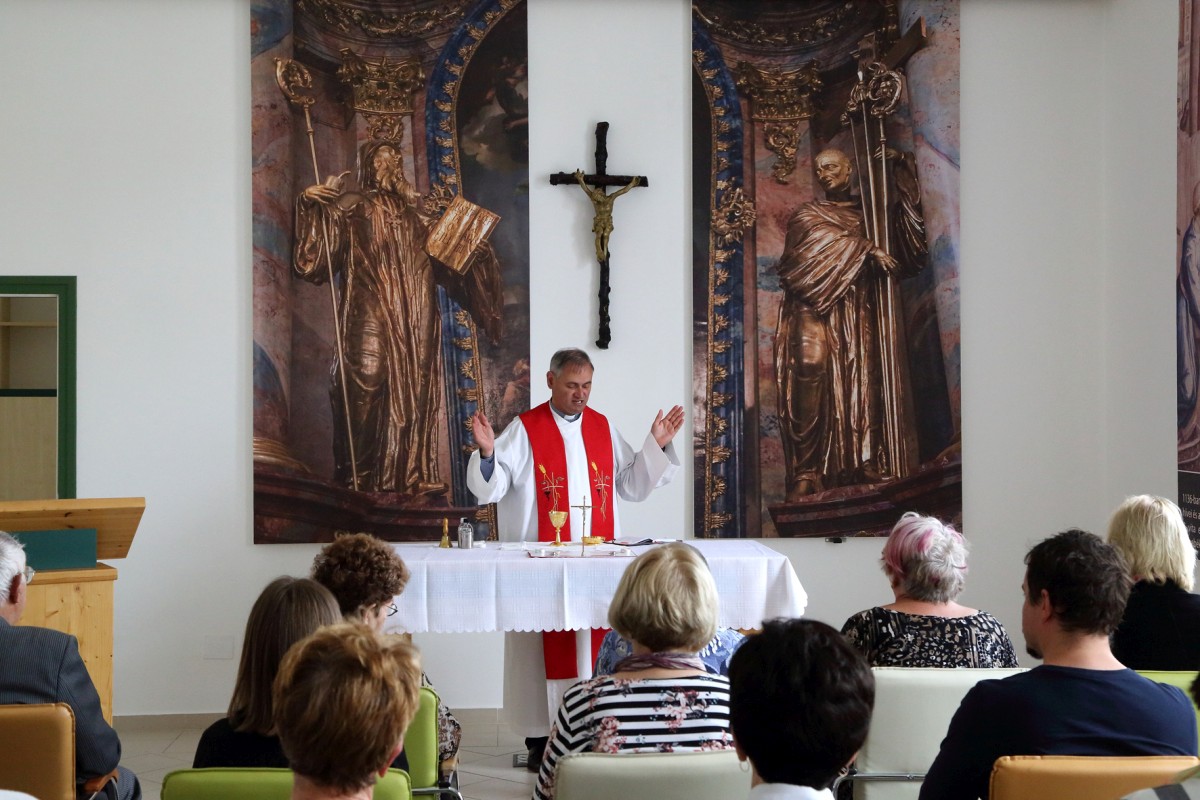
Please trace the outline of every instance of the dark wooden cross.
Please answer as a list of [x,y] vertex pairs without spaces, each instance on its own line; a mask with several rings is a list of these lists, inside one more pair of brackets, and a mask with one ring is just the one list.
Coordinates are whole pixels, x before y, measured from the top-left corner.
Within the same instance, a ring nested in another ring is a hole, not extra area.
[[[610,272],[608,241],[613,228],[612,211],[615,199],[630,189],[637,187],[648,187],[648,178],[644,176],[610,175],[606,172],[608,152],[606,142],[609,123],[600,121],[595,129],[597,146],[595,152],[596,172],[592,174],[558,172],[550,175],[550,184],[555,185],[579,185],[587,192],[593,204],[595,212],[593,230],[596,237],[596,255],[600,268],[599,305],[599,337],[596,341],[597,347],[607,349],[611,339],[609,310]],[[607,194],[606,187],[618,186],[623,188],[611,194]]]

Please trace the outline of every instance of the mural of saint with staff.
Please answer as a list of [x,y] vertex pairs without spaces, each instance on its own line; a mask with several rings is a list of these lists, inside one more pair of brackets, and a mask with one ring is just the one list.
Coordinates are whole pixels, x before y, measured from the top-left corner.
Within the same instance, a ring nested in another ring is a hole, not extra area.
[[887,535],[898,514],[911,509],[950,520],[961,519],[960,350],[958,223],[958,4],[953,0],[776,3],[769,0],[694,0],[693,17],[693,147],[694,379],[697,391],[696,537],[850,537]]
[[898,307],[890,284],[903,270],[920,268],[925,253],[919,191],[909,158],[886,152],[894,161],[901,214],[890,215],[880,202],[874,222],[885,229],[890,216],[903,229],[892,254],[867,232],[863,204],[872,200],[850,195],[854,170],[850,157],[838,149],[825,149],[814,158],[815,173],[826,199],[803,203],[788,221],[784,252],[777,267],[784,289],[775,344],[780,426],[787,472],[787,503],[837,485],[869,483],[906,475],[911,466],[913,437],[907,379],[905,343],[896,319]]
[[439,314],[435,285],[448,285],[495,343],[500,335],[500,275],[495,254],[485,242],[464,278],[433,260],[423,249],[432,224],[415,190],[405,176],[399,143],[386,139],[369,141],[360,148],[357,191],[346,191],[343,173],[304,190],[296,202],[295,271],[299,277],[319,283],[327,279],[326,257],[342,278],[337,317],[342,338],[332,370],[331,400],[334,406],[336,478],[359,491],[404,493],[409,495],[444,494],[447,488],[438,476],[436,442],[439,401]]
[[460,474],[474,447],[468,420],[480,410],[507,424],[528,388],[519,366],[528,363],[528,252],[527,21],[524,0],[466,0],[443,3],[409,0],[363,5],[346,1],[261,0],[252,9],[254,380],[254,542],[330,542],[342,530],[363,531],[390,541],[437,540],[445,520],[472,516],[485,539],[495,512],[477,507]]

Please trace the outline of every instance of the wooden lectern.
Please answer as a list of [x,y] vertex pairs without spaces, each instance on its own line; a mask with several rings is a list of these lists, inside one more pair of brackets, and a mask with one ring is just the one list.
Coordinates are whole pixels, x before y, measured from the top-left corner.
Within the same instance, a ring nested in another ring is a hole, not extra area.
[[[92,568],[38,571],[28,588],[27,601],[21,624],[50,628],[73,635],[78,639],[80,653],[99,694],[105,719],[112,723],[113,657],[113,582],[117,577],[117,569],[97,562]],[[111,499],[79,499],[0,502],[0,530],[12,532],[77,529],[95,529],[97,533],[97,558],[121,559],[127,556],[145,507],[145,498],[115,498]]]

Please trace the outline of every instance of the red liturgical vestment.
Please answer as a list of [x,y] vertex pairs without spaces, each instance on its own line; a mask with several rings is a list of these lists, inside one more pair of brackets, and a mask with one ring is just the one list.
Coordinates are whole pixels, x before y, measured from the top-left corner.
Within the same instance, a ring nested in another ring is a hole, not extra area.
[[[545,404],[519,419],[513,419],[496,438],[492,461],[484,471],[482,455],[477,451],[471,456],[466,475],[468,487],[480,503],[497,503],[498,540],[505,543],[553,540],[554,530],[548,519],[553,498],[542,493],[553,470],[559,486],[558,509],[568,511],[569,524],[564,524],[561,538],[579,537],[585,525],[588,535],[624,536],[617,497],[629,503],[645,501],[657,487],[666,485],[681,468],[673,446],[660,447],[651,435],[646,435],[635,450],[601,414],[586,413],[568,421]],[[512,729],[525,737],[545,736],[564,693],[578,678],[547,679],[545,652],[549,648],[540,632],[508,631],[505,636],[504,711]],[[565,452],[561,469],[530,440],[540,423],[557,428],[558,448]],[[557,674],[576,676],[576,669],[586,669],[584,632],[575,631],[582,663],[560,672],[552,666],[551,677]],[[595,423],[608,428],[603,447],[592,443],[600,437],[583,431],[585,424],[591,431]],[[634,535],[658,535],[661,531],[637,531]],[[586,497],[589,510],[577,508]]]
[[[547,402],[519,416],[528,436],[535,465],[535,479],[538,483],[537,500],[538,541],[551,542],[557,537],[550,513],[559,510],[567,515],[560,532],[562,540],[570,540],[572,536],[569,508],[571,501],[566,491],[567,461],[562,435]],[[613,538],[615,514],[610,513],[613,467],[613,446],[608,420],[601,414],[585,407],[581,424],[582,437],[590,470],[588,483],[590,488],[591,529],[578,535],[600,536],[609,542]],[[578,678],[575,636],[573,631],[548,631],[542,636],[547,679]],[[593,630],[592,653],[597,652],[605,631]]]

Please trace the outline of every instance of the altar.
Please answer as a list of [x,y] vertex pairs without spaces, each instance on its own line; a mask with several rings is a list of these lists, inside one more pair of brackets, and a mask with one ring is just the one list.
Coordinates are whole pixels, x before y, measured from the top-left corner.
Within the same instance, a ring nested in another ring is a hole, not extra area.
[[[399,612],[386,620],[388,632],[427,633],[569,630],[607,627],[608,604],[631,557],[597,556],[582,558],[534,558],[520,550],[501,549],[498,542],[488,542],[485,549],[441,549],[435,544],[393,544],[412,574],[402,594],[394,598]],[[759,628],[765,619],[802,616],[808,599],[787,557],[753,540],[686,540],[703,554],[714,576],[720,599],[719,625],[739,629]],[[637,555],[652,546],[631,548]]]

